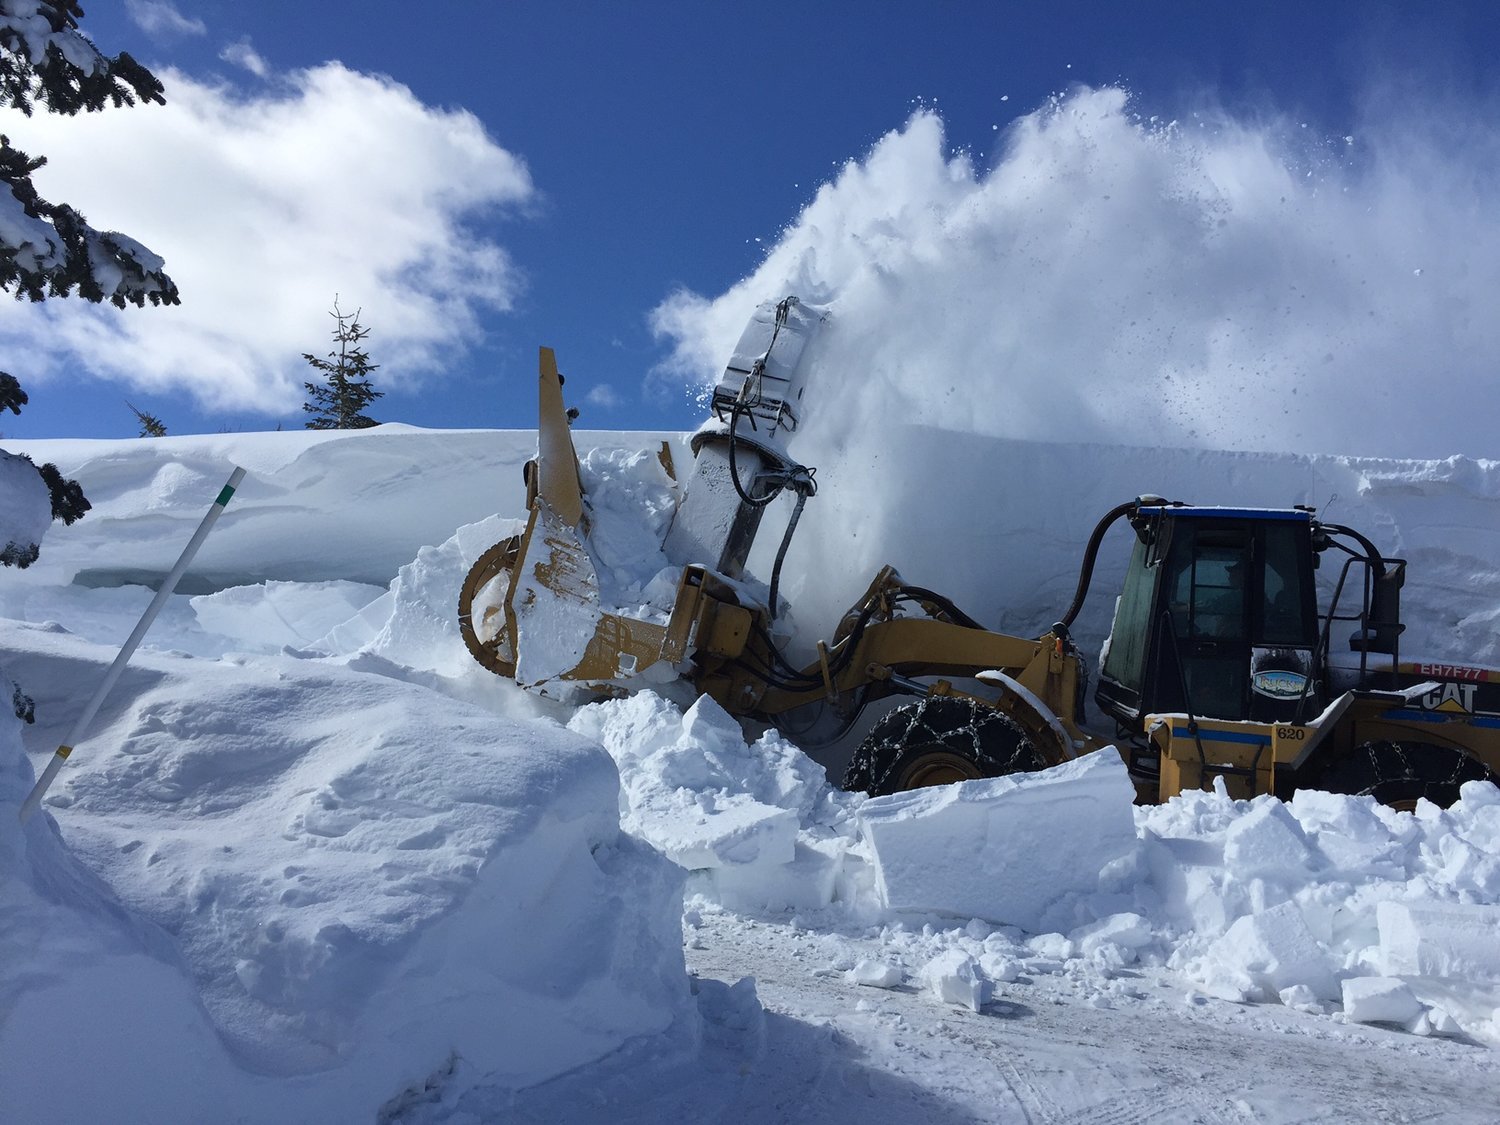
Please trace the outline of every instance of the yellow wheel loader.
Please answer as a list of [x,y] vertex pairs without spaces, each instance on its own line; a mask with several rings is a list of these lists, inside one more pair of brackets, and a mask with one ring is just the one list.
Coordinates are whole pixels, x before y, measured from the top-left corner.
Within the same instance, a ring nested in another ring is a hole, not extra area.
[[[1123,751],[1142,801],[1162,800],[1221,779],[1235,798],[1313,788],[1360,794],[1409,808],[1422,796],[1446,807],[1466,780],[1500,780],[1500,669],[1402,661],[1399,606],[1406,568],[1352,529],[1320,521],[1312,510],[1197,507],[1145,495],[1106,513],[1087,542],[1074,601],[1048,633],[1032,640],[989,631],[937,592],[908,584],[890,567],[879,572],[811,662],[798,667],[786,657],[776,634],[779,574],[790,537],[815,486],[814,472],[787,455],[823,310],[789,299],[757,309],[712,397],[713,419],[693,439],[694,464],[661,547],[680,575],[671,609],[655,616],[605,604],[590,538],[591,521],[553,352],[541,349],[538,457],[527,465],[529,519],[524,533],[494,546],[476,562],[461,589],[458,621],[466,644],[479,663],[529,689],[558,696],[604,697],[680,680],[742,718],[777,726],[796,740],[808,731],[848,730],[867,705],[892,695],[909,698],[876,721],[848,764],[843,787],[875,795],[1050,766],[1113,743]],[[1071,638],[1106,531],[1125,518],[1136,538],[1097,678],[1095,705],[1115,727],[1112,739],[1084,730],[1085,663]],[[767,504],[786,490],[797,500],[767,588],[746,580],[743,569]],[[1316,571],[1328,558],[1340,560],[1320,609]]]

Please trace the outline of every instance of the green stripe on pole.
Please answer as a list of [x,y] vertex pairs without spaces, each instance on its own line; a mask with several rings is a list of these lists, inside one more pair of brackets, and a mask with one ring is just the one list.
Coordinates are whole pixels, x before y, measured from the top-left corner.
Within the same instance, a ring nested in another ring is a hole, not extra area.
[[222,507],[227,506],[235,492],[235,488],[226,484],[214,503]]

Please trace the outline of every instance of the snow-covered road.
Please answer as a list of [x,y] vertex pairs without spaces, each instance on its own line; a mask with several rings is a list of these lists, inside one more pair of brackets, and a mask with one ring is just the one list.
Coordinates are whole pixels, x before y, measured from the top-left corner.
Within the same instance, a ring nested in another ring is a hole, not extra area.
[[[878,989],[851,983],[837,966],[887,952],[879,939],[713,911],[701,911],[688,933],[688,965],[698,978],[710,1046],[694,1058],[642,1053],[612,1061],[505,1100],[507,1119],[532,1122],[585,1121],[604,1111],[616,1125],[647,1125],[665,1121],[798,1122],[858,1125],[1026,1122],[1038,1125],[1142,1125],[1152,1123],[1444,1122],[1492,1125],[1500,1108],[1500,1058],[1489,1048],[1459,1040],[1419,1039],[1395,1029],[1338,1023],[1282,1007],[1238,1005],[1205,997],[1168,970],[1122,973],[1122,999],[1112,1004],[1066,976],[1025,977],[1003,986],[979,1011],[940,1002],[918,986]],[[444,1109],[485,1115],[502,1107],[476,1095]],[[728,989],[749,976],[764,1011],[756,1011],[743,984],[737,999]]]

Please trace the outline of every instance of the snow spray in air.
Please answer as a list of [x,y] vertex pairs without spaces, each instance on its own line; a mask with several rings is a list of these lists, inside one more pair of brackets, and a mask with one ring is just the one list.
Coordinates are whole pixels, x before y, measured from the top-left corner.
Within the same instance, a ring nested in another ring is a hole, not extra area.
[[1207,503],[1320,504],[1351,489],[1302,461],[1223,458],[1210,450],[1410,456],[1493,455],[1488,413],[1472,406],[1500,369],[1500,323],[1488,314],[1500,270],[1500,148],[1487,142],[1442,149],[1421,132],[1372,122],[1356,137],[1313,141],[1293,123],[1252,124],[1214,110],[1167,121],[1141,116],[1120,88],[1078,89],[1013,122],[990,166],[949,150],[940,118],[924,109],[823,185],[751,275],[717,297],[678,292],[656,310],[655,328],[673,343],[672,371],[709,380],[751,307],[784,291],[831,308],[807,387],[808,423],[791,449],[798,461],[819,466],[823,493],[791,552],[787,592],[806,628],[829,628],[872,568],[892,561],[909,580],[942,589],[987,624],[1013,632],[1045,629],[1050,616],[1018,617],[1009,607],[1066,601],[1077,574],[1036,566],[1047,544],[1082,543],[1099,513],[1143,491]]

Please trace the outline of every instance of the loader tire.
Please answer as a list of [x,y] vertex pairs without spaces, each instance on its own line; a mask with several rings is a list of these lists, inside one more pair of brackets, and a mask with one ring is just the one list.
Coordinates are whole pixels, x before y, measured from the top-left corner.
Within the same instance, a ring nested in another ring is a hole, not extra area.
[[965,699],[932,697],[894,709],[881,718],[871,729],[850,762],[843,780],[843,789],[878,796],[935,785],[1042,769],[1047,764],[1021,726],[1004,714]]
[[1421,797],[1441,807],[1446,809],[1458,800],[1461,784],[1471,780],[1487,780],[1500,785],[1500,778],[1481,762],[1456,748],[1425,743],[1399,743],[1388,741],[1373,741],[1354,747],[1347,754],[1329,761],[1299,786],[1352,795],[1370,795],[1381,803],[1400,810],[1412,811]]

